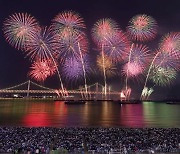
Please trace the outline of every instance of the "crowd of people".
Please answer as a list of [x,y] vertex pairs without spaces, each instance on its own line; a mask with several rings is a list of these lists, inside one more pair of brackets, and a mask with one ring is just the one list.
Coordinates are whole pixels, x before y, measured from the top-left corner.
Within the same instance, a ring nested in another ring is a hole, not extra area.
[[157,152],[170,153],[180,153],[180,128],[117,128],[51,128],[43,127],[37,128],[15,127],[0,127],[0,153],[49,153],[53,152],[66,153],[104,153],[113,153],[113,151],[117,153],[123,153],[146,152],[153,153]]

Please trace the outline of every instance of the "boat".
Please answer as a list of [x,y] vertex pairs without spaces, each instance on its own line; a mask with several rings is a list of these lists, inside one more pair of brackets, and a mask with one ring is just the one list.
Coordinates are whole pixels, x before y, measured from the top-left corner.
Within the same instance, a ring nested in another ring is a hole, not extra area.
[[84,104],[86,103],[86,101],[80,100],[68,100],[70,101],[66,101],[63,103],[71,105]]
[[175,102],[171,101],[170,102],[166,102],[166,104],[176,105],[180,105],[180,103],[179,102]]

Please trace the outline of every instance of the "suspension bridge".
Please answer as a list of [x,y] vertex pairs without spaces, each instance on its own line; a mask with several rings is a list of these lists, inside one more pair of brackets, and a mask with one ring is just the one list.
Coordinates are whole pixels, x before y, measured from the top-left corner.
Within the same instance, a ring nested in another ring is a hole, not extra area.
[[[82,98],[88,97],[88,99],[94,98],[98,99],[99,98],[103,98],[105,94],[104,91],[104,86],[98,83],[97,83],[87,86],[88,92],[85,91],[85,88],[81,87],[79,89],[71,90],[64,90],[64,91],[61,89],[54,89],[43,86],[29,80],[28,81],[6,88],[0,89],[0,93],[1,95],[5,94],[10,95],[16,94],[17,95],[23,95],[23,97],[31,97],[34,95],[44,95],[42,96],[52,95],[55,97],[66,97],[74,95],[78,95]],[[121,94],[121,92],[113,91],[109,86],[107,90],[107,95],[108,99],[114,98],[115,97],[119,99]]]

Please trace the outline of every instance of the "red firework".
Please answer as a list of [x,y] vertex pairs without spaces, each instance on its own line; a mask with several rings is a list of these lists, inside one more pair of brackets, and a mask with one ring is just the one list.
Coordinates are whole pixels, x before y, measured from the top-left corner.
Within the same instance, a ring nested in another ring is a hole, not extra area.
[[40,59],[36,61],[32,64],[31,69],[30,73],[29,71],[29,76],[34,79],[38,81],[42,81],[42,82],[46,80],[46,78],[55,74],[56,72],[56,68],[53,61],[50,59],[44,60],[40,60]]
[[160,50],[163,52],[177,52],[178,57],[179,57],[180,47],[180,32],[171,32],[164,36],[160,44]]
[[36,19],[30,15],[26,13],[16,13],[12,15],[4,21],[3,29],[5,37],[9,44],[18,49],[24,50],[26,44],[26,40],[33,36],[33,35],[39,31],[40,27]]
[[58,14],[52,21],[53,22],[51,27],[55,34],[58,34],[62,39],[65,38],[70,37],[73,35],[71,34],[77,33],[81,33],[83,29],[85,29],[86,28],[83,20],[78,13],[71,11],[65,11],[63,12]]
[[143,73],[148,65],[149,65],[151,58],[151,56],[149,52],[150,52],[148,48],[146,47],[148,46],[136,44],[134,45],[133,45],[131,49],[130,49],[128,53],[125,57],[126,57],[126,63],[123,67],[123,71],[122,74],[127,76],[128,77],[135,77]]
[[128,33],[131,37],[133,40],[142,41],[147,41],[151,40],[156,36],[157,32],[157,22],[150,16],[146,15],[142,14],[144,15],[137,15],[132,18],[129,22],[129,24],[127,28]]
[[122,73],[125,77],[127,75],[128,78],[133,77],[131,78],[136,77],[139,75],[143,73],[144,69],[145,68],[141,65],[135,62],[129,62],[131,63],[126,63],[123,67]]
[[119,30],[117,23],[114,20],[107,18],[103,19],[101,19],[95,23],[95,24],[92,30],[92,34],[93,38],[95,41],[96,42],[103,42],[105,41],[114,34],[115,31],[116,33],[116,30]]

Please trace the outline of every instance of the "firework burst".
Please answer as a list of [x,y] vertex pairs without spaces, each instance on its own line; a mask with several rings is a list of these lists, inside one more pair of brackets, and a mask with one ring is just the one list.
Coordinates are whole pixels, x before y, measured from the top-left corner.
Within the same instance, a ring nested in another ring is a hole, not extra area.
[[61,39],[65,39],[71,37],[73,36],[71,35],[82,33],[82,31],[86,28],[83,20],[78,13],[71,11],[65,11],[61,13],[60,13],[54,18],[52,22],[53,22],[51,27],[52,29],[55,33],[56,35],[57,33],[59,37],[60,36]]
[[149,62],[151,58],[150,55],[150,51],[147,46],[139,44],[136,44],[132,46],[131,50],[129,50],[129,52],[125,55],[127,56],[125,56],[128,62],[124,65],[123,70],[124,73],[123,74],[125,73],[125,70],[129,72],[128,77],[135,77],[140,74],[144,72],[144,71],[148,64],[149,66]]
[[171,68],[155,67],[153,67],[150,75],[150,79],[157,85],[162,86],[166,86],[171,84],[174,79],[175,79],[177,74],[175,70]]
[[[107,56],[111,57],[113,61],[118,62],[121,60],[123,60],[123,58],[125,54],[129,49],[130,48],[130,44],[127,38],[123,32],[119,31],[117,31],[117,32],[113,34],[115,35],[110,35],[104,43],[104,52]],[[101,45],[98,47],[101,48]]]
[[53,61],[50,59],[42,60],[38,59],[40,60],[35,61],[32,65],[30,69],[32,70],[29,73],[29,75],[31,78],[41,82],[45,81],[47,77],[49,77],[55,74],[56,72],[56,68]]
[[[73,37],[67,38],[68,39],[64,39],[60,41],[59,40],[58,47],[58,48],[60,52],[60,56],[66,57],[67,58],[71,56],[79,56],[80,58],[80,52],[83,54],[85,54],[88,50],[88,42],[86,37],[84,36],[86,35],[77,34],[79,35],[75,34],[74,33]],[[80,46],[81,51],[80,50],[79,52],[79,44]]]
[[105,18],[106,19],[101,19],[97,22],[96,23],[94,26],[92,30],[92,35],[95,42],[99,47],[100,45],[101,51],[100,49],[102,58],[102,64],[104,79],[104,90],[105,88],[104,92],[106,98],[107,92],[107,88],[106,77],[106,73],[110,71],[107,71],[107,68],[105,68],[105,60],[104,45],[108,42],[108,38],[109,38],[115,34],[119,29],[118,26],[115,21],[111,19]]
[[156,57],[153,63],[153,66],[167,68],[172,68],[176,70],[179,70],[180,68],[179,69],[180,63],[178,59],[177,60],[176,52],[172,52],[171,52],[160,51],[156,53],[159,53]]
[[143,73],[144,68],[142,66],[135,62],[129,62],[131,63],[127,63],[123,66],[122,73],[125,77],[127,75],[128,78],[132,78],[136,77],[141,74]]
[[171,32],[164,36],[159,46],[160,46],[160,50],[163,52],[176,53],[176,57],[179,58],[180,58],[180,53],[179,55],[180,49],[180,33],[178,32]]
[[26,42],[26,40],[33,36],[38,32],[40,28],[36,19],[30,15],[26,13],[15,13],[5,20],[4,23],[3,27],[4,35],[9,44],[18,49],[19,50],[24,50]]
[[26,52],[28,57],[29,55],[31,59],[39,59],[43,60],[43,61],[47,59],[51,59],[53,62],[57,72],[61,86],[63,92],[65,92],[64,89],[63,83],[58,68],[56,64],[56,60],[55,59],[59,53],[58,49],[57,48],[57,43],[55,39],[54,40],[54,35],[52,33],[50,29],[48,29],[45,27],[46,28],[42,28],[41,31],[32,37],[27,41],[27,45]]
[[[81,80],[84,76],[83,72],[83,68],[82,63],[80,59],[74,56],[73,56],[69,58],[68,58],[65,60],[63,65],[62,66],[62,70],[64,77],[67,81],[74,81]],[[88,58],[89,57],[85,56],[83,58],[85,70],[86,70],[86,74],[87,74],[91,71],[90,67],[90,63]]]
[[133,40],[142,41],[147,41],[152,39],[156,36],[157,32],[157,22],[150,16],[144,15],[144,14],[142,15],[137,15],[132,18],[129,22],[129,24],[127,28],[128,33],[132,38]]
[[117,23],[114,20],[107,18],[103,19],[101,19],[95,23],[95,24],[92,30],[92,34],[94,41],[100,43],[98,42],[103,43],[104,41],[106,42],[109,37],[112,36],[113,36],[114,33],[118,30],[119,30]]
[[45,27],[46,28],[42,28],[40,32],[39,32],[34,35],[29,39],[27,41],[26,46],[26,50],[27,56],[28,56],[32,59],[47,59],[51,57],[54,55],[58,54],[57,51],[57,42],[56,42],[52,33],[49,28]]
[[60,44],[61,57],[63,54],[63,57],[67,58],[71,56],[79,56],[79,57],[81,61],[83,74],[85,82],[85,88],[87,93],[86,73],[85,64],[85,63],[83,60],[83,54],[87,52],[88,48],[88,42],[86,38],[85,37],[85,33],[82,31],[85,29],[85,25],[83,20],[77,13],[70,11],[65,11],[65,12],[58,14],[53,21],[52,27],[51,27],[53,31],[54,31],[57,38],[60,41],[59,46]]
[[129,77],[133,78],[131,77],[136,77],[141,74],[142,74],[144,70],[149,63],[150,57],[148,48],[145,46],[144,45],[132,44],[128,54],[127,55],[128,62],[124,65],[122,74],[126,75],[126,88],[127,90],[128,83],[128,79]]
[[150,53],[149,53],[150,51],[146,45],[139,44],[135,44],[132,48],[131,52],[130,50],[131,53],[128,53],[127,57],[129,57],[129,54],[131,54],[130,57],[130,61],[131,61],[135,62],[144,66],[146,66],[150,59]]
[[103,63],[103,58],[100,54],[97,58],[97,65],[101,73],[103,74],[103,70],[105,67],[105,72],[108,77],[110,77],[116,74],[116,68],[111,59],[112,58],[110,58],[106,55],[104,55],[104,66]]

